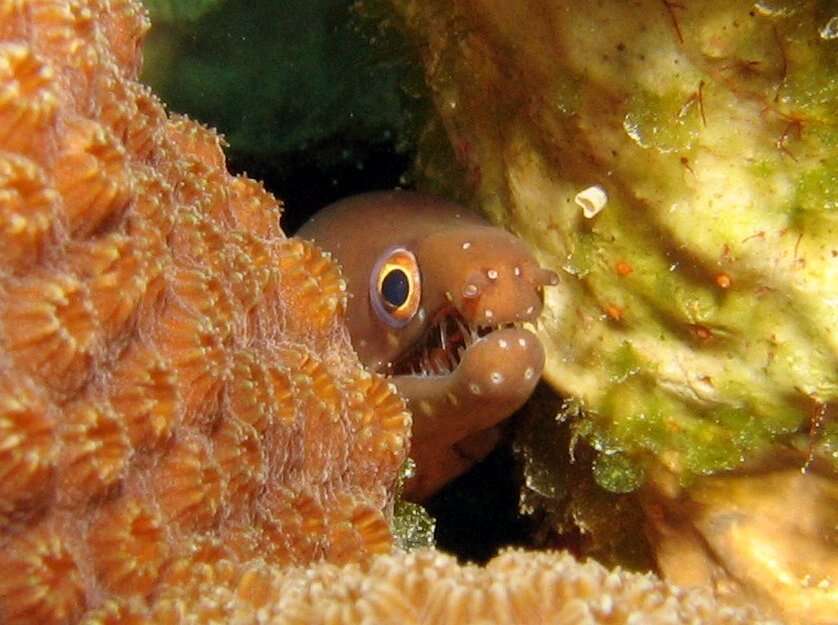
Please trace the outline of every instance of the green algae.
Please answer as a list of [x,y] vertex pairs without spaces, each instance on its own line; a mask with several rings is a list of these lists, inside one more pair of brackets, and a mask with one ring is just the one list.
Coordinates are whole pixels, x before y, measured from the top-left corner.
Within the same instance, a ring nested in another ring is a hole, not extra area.
[[402,500],[395,505],[391,527],[396,543],[400,548],[409,551],[424,548],[430,548],[434,546],[435,521],[422,506]]
[[[544,548],[571,547],[580,555],[590,556],[610,565],[619,565],[636,570],[648,570],[652,565],[649,547],[643,529],[643,517],[633,491],[642,469],[628,458],[600,455],[589,445],[586,430],[590,425],[577,401],[559,399],[541,385],[528,405],[528,409],[516,429],[513,446],[523,468],[524,480],[520,495],[520,510],[540,519],[542,528],[532,539],[532,546]],[[600,470],[602,481],[613,488],[606,488],[594,476]]]
[[644,481],[643,468],[625,455],[617,453],[617,454],[599,454],[593,463],[593,475],[597,483],[607,490],[614,493],[628,493],[637,489]]
[[424,507],[418,504],[410,502],[402,498],[402,494],[405,482],[415,474],[415,464],[413,460],[408,458],[403,465],[399,474],[395,488],[395,501],[390,526],[396,543],[400,548],[408,551],[423,548],[431,548],[435,546],[435,531],[436,523]]

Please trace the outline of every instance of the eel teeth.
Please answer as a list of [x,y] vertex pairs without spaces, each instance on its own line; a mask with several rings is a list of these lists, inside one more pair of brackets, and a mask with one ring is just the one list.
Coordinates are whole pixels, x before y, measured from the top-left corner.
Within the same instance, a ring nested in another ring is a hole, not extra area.
[[532,325],[532,323],[509,323],[475,326],[469,325],[455,309],[449,308],[435,315],[437,320],[426,332],[418,344],[400,358],[395,365],[392,374],[402,374],[428,376],[438,376],[451,374],[458,367],[465,353],[473,344],[492,332],[504,328]]
[[467,347],[469,346],[479,338],[478,329],[468,325],[461,319],[458,316],[455,320],[459,331]]

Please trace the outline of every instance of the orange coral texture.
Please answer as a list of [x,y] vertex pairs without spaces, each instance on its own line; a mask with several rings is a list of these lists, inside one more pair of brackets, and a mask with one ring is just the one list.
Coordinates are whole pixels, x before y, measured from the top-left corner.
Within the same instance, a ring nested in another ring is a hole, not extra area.
[[394,550],[385,515],[391,488],[405,456],[410,416],[386,380],[363,371],[350,348],[341,321],[347,297],[338,267],[310,243],[285,238],[279,226],[280,206],[257,182],[228,174],[218,136],[183,117],[167,116],[158,100],[137,81],[147,17],[133,0],[0,0],[0,624],[9,625],[235,623],[536,623],[629,622],[640,614],[650,623],[741,623],[747,613],[718,609],[706,594],[683,594],[649,577],[611,574],[595,564],[580,565],[565,556],[506,554],[484,569],[462,566],[432,551],[411,555]]

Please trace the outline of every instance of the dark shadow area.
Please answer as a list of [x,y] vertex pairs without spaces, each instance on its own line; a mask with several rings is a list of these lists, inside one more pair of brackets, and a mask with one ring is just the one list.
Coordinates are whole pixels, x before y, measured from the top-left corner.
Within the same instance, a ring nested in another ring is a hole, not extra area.
[[531,535],[537,526],[533,517],[521,516],[518,511],[520,476],[516,466],[510,442],[504,442],[487,457],[468,472],[450,483],[427,502],[426,509],[437,522],[436,541],[438,548],[461,559],[477,563],[484,563],[505,547],[531,545]]
[[311,159],[305,154],[298,154],[275,162],[261,160],[235,153],[228,154],[228,166],[233,173],[246,173],[251,177],[262,181],[267,189],[283,201],[284,209],[281,223],[284,230],[289,235],[295,233],[303,223],[321,208],[344,197],[369,191],[394,188],[400,185],[405,172],[409,167],[413,157],[412,153],[399,152],[392,143],[365,144],[362,150],[336,144],[335,149],[346,148],[353,158],[331,160],[326,164]]

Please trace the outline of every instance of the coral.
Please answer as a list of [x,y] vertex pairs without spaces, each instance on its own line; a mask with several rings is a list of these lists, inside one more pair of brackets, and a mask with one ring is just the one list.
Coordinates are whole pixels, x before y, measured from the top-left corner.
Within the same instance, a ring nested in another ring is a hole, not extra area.
[[700,481],[676,500],[660,496],[646,498],[650,531],[655,537],[658,563],[666,578],[678,584],[712,586],[722,594],[733,595],[746,593],[789,623],[828,624],[834,622],[838,590],[834,582],[838,564],[838,546],[835,529],[838,518],[838,483],[813,472],[803,474],[795,468],[740,475],[716,476]]
[[104,506],[95,517],[88,532],[88,543],[96,575],[105,589],[119,596],[134,594],[145,596],[153,590],[163,565],[167,561],[171,550],[167,541],[162,518],[155,509],[139,499],[126,498]]
[[0,592],[4,621],[13,625],[25,625],[33,623],[76,623],[86,607],[85,586],[82,572],[69,544],[71,539],[53,522],[46,521],[33,526],[4,542],[0,563],[5,574],[0,582]]
[[57,461],[59,501],[77,498],[85,500],[101,495],[107,489],[118,483],[131,458],[131,448],[123,420],[119,419],[108,403],[92,402],[84,399],[64,406],[59,431],[61,451]]
[[55,464],[56,451],[53,415],[48,410],[48,405],[38,391],[24,381],[12,384],[12,380],[1,376],[0,381],[0,528],[7,528],[14,519],[32,510],[45,495]]
[[[420,551],[412,554],[377,558],[368,568],[355,566],[342,570],[332,566],[321,567],[302,580],[292,575],[275,574],[272,578],[253,571],[246,573],[232,595],[245,596],[257,606],[268,609],[273,622],[291,625],[321,623],[432,623],[440,625],[454,625],[462,623],[514,623],[519,625],[542,624],[659,622],[736,623],[740,617],[735,610],[722,609],[705,593],[688,594],[667,587],[652,576],[611,573],[596,563],[580,564],[568,555],[544,554],[536,555],[513,551],[503,553],[483,568],[458,565],[453,558],[431,551]],[[280,604],[269,606],[264,598],[278,594],[289,598]]]
[[258,184],[228,175],[217,135],[184,118],[167,118],[153,96],[135,82],[140,63],[139,45],[148,20],[132,0],[0,0],[0,121],[13,127],[0,136],[0,199],[0,251],[0,622],[12,625],[196,623],[437,622],[633,622],[642,613],[652,622],[746,623],[752,612],[718,608],[706,592],[684,593],[655,580],[578,564],[567,556],[506,554],[482,571],[430,551],[409,555],[393,549],[387,513],[407,445],[411,417],[390,383],[361,369],[342,324],[345,298],[338,268],[311,245],[286,239],[278,225],[279,205]]
[[[157,99],[136,81],[146,17],[137,2],[35,0],[27,3],[0,2],[3,38],[0,44],[0,229],[0,538],[4,571],[0,601],[1,622],[74,623],[85,614],[112,614],[111,597],[166,595],[164,587],[219,536],[243,549],[253,525],[259,547],[247,557],[277,553],[277,561],[304,564],[316,557],[342,562],[389,549],[390,536],[383,510],[405,454],[409,416],[400,398],[361,369],[340,326],[346,298],[337,266],[309,244],[286,239],[278,225],[280,206],[258,183],[228,174],[219,136],[186,118],[166,115]],[[387,441],[366,463],[353,464],[347,450]]]

